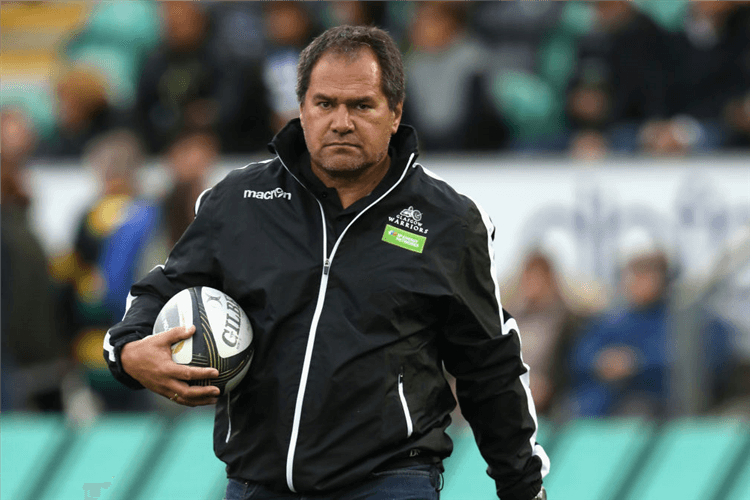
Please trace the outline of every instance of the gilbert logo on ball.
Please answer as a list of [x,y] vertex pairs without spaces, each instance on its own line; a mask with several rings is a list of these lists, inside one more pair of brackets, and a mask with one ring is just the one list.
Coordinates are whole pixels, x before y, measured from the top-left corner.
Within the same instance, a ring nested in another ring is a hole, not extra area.
[[171,298],[163,307],[156,319],[152,334],[158,334],[175,327],[195,325],[196,331],[192,337],[174,344],[172,348],[172,358],[177,363],[191,366],[216,368],[219,372],[219,378],[188,382],[194,385],[212,385],[220,387],[222,395],[236,387],[248,371],[254,353],[252,328],[245,313],[233,299],[221,291],[208,287],[194,287],[183,290]]

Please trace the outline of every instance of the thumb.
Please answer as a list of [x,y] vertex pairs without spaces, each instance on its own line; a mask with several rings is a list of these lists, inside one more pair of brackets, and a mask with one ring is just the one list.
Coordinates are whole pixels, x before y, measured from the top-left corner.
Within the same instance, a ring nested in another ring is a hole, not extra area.
[[164,342],[169,344],[173,344],[181,340],[184,340],[191,337],[195,332],[197,328],[193,325],[186,326],[179,326],[163,332],[164,337],[163,338]]

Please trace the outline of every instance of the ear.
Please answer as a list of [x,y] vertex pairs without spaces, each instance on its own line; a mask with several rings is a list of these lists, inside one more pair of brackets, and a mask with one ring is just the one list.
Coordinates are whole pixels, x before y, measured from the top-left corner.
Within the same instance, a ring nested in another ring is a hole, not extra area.
[[402,117],[403,107],[403,101],[399,103],[394,111],[392,111],[393,115],[393,122],[391,131],[392,135],[396,133],[398,129]]
[[300,103],[299,108],[299,116],[301,124],[304,130],[305,125],[303,109],[304,103]]

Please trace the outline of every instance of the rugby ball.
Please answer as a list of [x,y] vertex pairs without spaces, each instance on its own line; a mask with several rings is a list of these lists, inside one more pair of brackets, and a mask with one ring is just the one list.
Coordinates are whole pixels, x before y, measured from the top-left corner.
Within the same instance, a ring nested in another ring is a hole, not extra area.
[[153,329],[153,334],[158,334],[175,327],[195,325],[196,330],[193,336],[172,345],[172,357],[175,363],[199,367],[213,367],[219,371],[219,377],[212,379],[190,381],[190,385],[217,386],[223,395],[235,388],[247,373],[254,355],[253,332],[248,318],[237,302],[220,290],[204,286],[188,288],[174,295],[163,307],[157,317]]

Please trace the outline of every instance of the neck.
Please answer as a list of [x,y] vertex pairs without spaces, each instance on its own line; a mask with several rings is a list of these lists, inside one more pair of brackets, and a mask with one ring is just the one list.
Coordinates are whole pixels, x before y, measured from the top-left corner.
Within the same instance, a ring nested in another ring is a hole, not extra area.
[[390,156],[386,154],[385,158],[379,163],[368,168],[353,172],[344,172],[327,170],[314,163],[311,163],[311,170],[323,183],[327,188],[336,188],[341,204],[344,209],[371,193],[383,179],[389,170],[391,161]]

